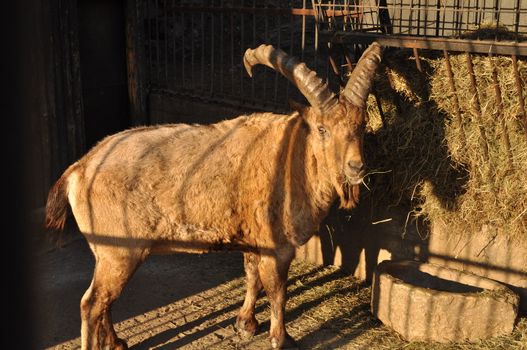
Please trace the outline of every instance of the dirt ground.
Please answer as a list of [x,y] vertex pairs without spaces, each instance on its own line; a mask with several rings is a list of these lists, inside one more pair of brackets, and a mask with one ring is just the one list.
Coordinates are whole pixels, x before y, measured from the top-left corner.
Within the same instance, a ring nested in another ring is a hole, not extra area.
[[[245,291],[244,287],[242,255],[237,253],[213,253],[200,255],[181,254],[166,256],[153,256],[142,265],[113,307],[113,319],[119,336],[127,340],[130,349],[268,349],[269,307],[265,297],[261,297],[257,304],[257,318],[261,325],[256,337],[248,341],[239,338],[233,327],[237,312],[243,301]],[[369,309],[370,288],[334,267],[319,267],[296,261],[291,268],[288,288],[287,329],[303,349],[527,349],[527,319],[520,319],[513,335],[493,339],[474,344],[461,343],[448,345],[413,343],[407,343],[371,316]],[[63,248],[40,252],[36,269],[37,321],[39,331],[35,340],[38,349],[78,349],[80,332],[79,301],[89,284],[94,261],[84,239],[79,236],[69,241]]]

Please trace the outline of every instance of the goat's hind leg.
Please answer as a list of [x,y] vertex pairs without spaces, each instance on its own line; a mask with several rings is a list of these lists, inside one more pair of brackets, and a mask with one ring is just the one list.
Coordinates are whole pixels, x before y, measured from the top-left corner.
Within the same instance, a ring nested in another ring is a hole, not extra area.
[[140,263],[143,261],[142,254],[113,254],[112,249],[103,249],[97,247],[96,262],[92,283],[82,298],[80,307],[81,311],[81,346],[82,350],[116,349],[119,350],[127,349],[127,343],[117,337],[112,324],[111,317],[111,305],[118,297],[126,284]]
[[258,271],[258,264],[260,260],[260,256],[253,253],[244,253],[244,267],[246,275],[246,283],[247,289],[244,303],[239,312],[236,322],[236,328],[242,337],[249,338],[254,335],[258,327],[258,323],[255,317],[255,303],[256,303],[259,291],[262,289],[262,285]]

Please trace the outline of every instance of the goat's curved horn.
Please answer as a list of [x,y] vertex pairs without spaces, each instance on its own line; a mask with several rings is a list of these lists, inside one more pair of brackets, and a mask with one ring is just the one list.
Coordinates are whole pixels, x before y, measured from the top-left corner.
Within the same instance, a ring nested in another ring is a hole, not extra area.
[[306,98],[311,105],[323,113],[330,110],[338,101],[334,93],[328,87],[328,85],[303,63],[296,58],[290,56],[283,51],[275,48],[271,45],[261,45],[255,49],[247,49],[244,56],[244,64],[248,73],[252,78],[252,69],[254,65],[262,64],[274,69],[279,72],[294,84]]
[[382,47],[376,42],[374,42],[365,50],[351,74],[349,79],[345,87],[341,93],[347,100],[356,106],[363,108],[365,107],[367,98],[372,85],[376,70],[381,60]]

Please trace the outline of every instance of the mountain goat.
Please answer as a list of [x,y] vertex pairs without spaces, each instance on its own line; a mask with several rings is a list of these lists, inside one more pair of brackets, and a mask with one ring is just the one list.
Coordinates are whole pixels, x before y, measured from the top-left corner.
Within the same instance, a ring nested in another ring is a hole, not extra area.
[[286,331],[284,321],[287,273],[297,247],[305,243],[317,230],[336,198],[340,198],[341,207],[352,208],[357,204],[360,184],[364,175],[363,153],[362,149],[366,101],[381,55],[381,46],[374,42],[363,54],[340,96],[333,94],[325,83],[303,63],[270,45],[264,45],[245,51],[244,64],[250,76],[254,65],[262,64],[275,69],[295,84],[309,102],[310,106],[295,105],[296,111],[289,115],[258,113],[209,125],[191,125],[177,124],[135,128],[107,137],[66,170],[50,191],[46,207],[46,226],[51,229],[63,229],[70,206],[79,228],[87,240],[96,262],[92,281],[81,301],[81,342],[83,350],[108,348],[127,349],[126,343],[117,337],[111,321],[111,307],[136,269],[149,255],[177,252],[204,252],[216,250],[239,250],[243,251],[247,285],[246,297],[237,318],[236,326],[243,335],[252,335],[256,331],[255,306],[258,293],[263,286],[271,305],[270,339],[272,347],[278,349],[297,347]]

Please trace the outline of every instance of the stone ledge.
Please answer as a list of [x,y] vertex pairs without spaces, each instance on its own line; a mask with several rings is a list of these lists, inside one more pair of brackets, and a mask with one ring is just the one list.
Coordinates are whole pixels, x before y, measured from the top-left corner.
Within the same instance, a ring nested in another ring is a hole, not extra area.
[[411,341],[434,341],[438,342],[471,341],[512,333],[518,310],[519,297],[508,288],[500,283],[483,277],[437,265],[412,261],[403,261],[399,262],[385,261],[380,264],[375,271],[372,292],[372,313],[386,325],[398,332],[405,339]]

